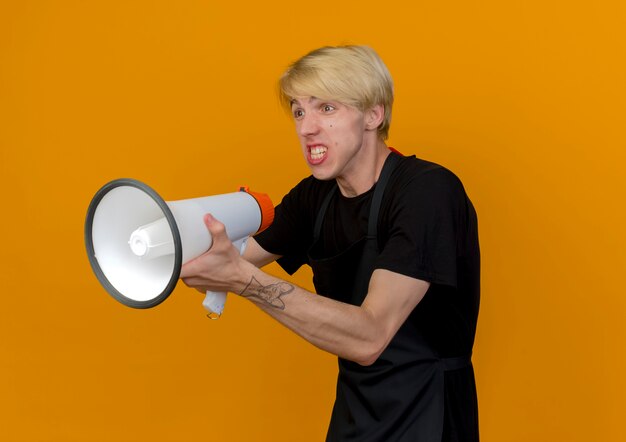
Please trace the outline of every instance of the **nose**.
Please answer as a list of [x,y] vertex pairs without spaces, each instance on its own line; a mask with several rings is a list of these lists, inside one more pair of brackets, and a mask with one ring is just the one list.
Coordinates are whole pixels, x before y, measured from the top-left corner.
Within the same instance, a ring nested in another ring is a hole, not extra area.
[[304,115],[301,119],[297,121],[297,131],[300,136],[305,137],[317,134],[319,131],[320,127],[318,118],[313,114],[308,113]]

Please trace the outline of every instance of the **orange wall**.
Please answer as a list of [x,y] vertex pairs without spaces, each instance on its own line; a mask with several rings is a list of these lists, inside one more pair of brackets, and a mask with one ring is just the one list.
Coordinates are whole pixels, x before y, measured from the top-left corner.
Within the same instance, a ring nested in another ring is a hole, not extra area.
[[[285,2],[279,4],[196,1],[22,1],[0,3],[0,198],[2,202],[0,276],[0,439],[8,441],[318,441],[323,439],[333,396],[335,361],[277,325],[246,301],[230,296],[225,316],[216,323],[205,318],[199,293],[181,286],[158,308],[138,311],[121,306],[105,293],[90,270],[83,244],[83,221],[89,201],[99,187],[115,177],[134,177],[151,185],[169,200],[228,192],[243,184],[268,193],[276,201],[306,173],[290,121],[278,106],[274,88],[276,78],[291,60],[324,44],[359,43],[375,47],[393,72],[397,93],[390,143],[405,152],[445,164],[461,177],[478,210],[484,265],[482,307],[474,359],[478,382],[482,436],[485,441],[625,441],[623,398],[626,394],[626,300],[623,282],[626,264],[624,159],[626,144],[626,8],[622,1],[573,2],[564,0],[404,2],[345,1]],[[303,271],[295,280],[308,288],[310,275]]]

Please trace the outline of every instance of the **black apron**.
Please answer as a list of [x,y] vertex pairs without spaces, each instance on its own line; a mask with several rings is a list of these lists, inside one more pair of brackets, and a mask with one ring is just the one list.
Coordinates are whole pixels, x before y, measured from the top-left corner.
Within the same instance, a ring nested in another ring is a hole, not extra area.
[[[379,358],[370,366],[362,366],[354,362],[339,358],[339,373],[337,383],[336,399],[327,436],[327,442],[345,442],[349,441],[370,442],[441,442],[444,420],[444,371],[462,368],[470,364],[470,356],[455,358],[440,358],[424,337],[418,322],[412,313]],[[330,257],[324,257],[319,237],[324,216],[337,190],[336,185],[327,196],[318,214],[314,228],[314,242],[308,253],[309,263],[313,270],[313,281],[318,294],[354,305],[361,305],[367,294],[369,282],[379,252],[377,236],[378,216],[385,188],[392,172],[400,159],[399,155],[391,153],[386,160],[375,188],[369,214],[367,235],[354,243],[341,253]]]

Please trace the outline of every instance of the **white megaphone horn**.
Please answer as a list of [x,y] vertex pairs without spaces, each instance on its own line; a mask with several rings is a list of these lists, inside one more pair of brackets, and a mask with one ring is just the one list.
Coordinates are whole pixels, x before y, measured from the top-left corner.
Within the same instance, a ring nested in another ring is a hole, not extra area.
[[[163,302],[173,291],[178,281],[183,264],[201,255],[211,247],[212,239],[204,223],[204,215],[210,213],[225,225],[227,235],[242,254],[248,237],[270,225],[274,216],[274,206],[267,195],[249,191],[245,186],[233,193],[176,201],[165,202],[154,190],[142,182],[132,179],[117,179],[106,184],[95,194],[88,208],[85,226],[85,242],[91,266],[102,286],[118,301],[133,308],[151,308]],[[203,303],[211,318],[218,318],[223,310],[227,293],[208,292]]]

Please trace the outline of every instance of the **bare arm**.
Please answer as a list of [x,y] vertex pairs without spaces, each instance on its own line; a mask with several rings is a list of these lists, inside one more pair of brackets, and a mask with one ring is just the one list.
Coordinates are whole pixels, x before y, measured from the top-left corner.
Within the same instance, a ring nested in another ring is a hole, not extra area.
[[[207,225],[213,237],[213,245],[210,251],[185,265],[180,276],[186,284],[203,292],[209,290],[233,292],[249,299],[277,320],[316,346],[341,357],[365,365],[373,363],[386,347],[406,318],[423,297],[429,287],[429,283],[382,269],[375,270],[370,281],[368,293],[361,306],[353,306],[311,293],[290,283],[265,273],[239,255],[225,235],[224,226],[211,218],[207,218]],[[253,248],[258,246],[255,241],[249,256],[252,261],[262,261],[265,254]]]
[[375,270],[371,279],[368,294],[361,306],[354,306],[311,293],[299,287],[256,269],[251,269],[250,280],[241,293],[277,320],[316,346],[329,352],[364,365],[372,364],[387,346],[399,328],[427,291],[429,283],[382,269]]
[[260,268],[274,261],[280,257],[279,255],[275,255],[270,253],[266,251],[258,244],[254,238],[249,238],[244,252],[242,256],[247,261]]

